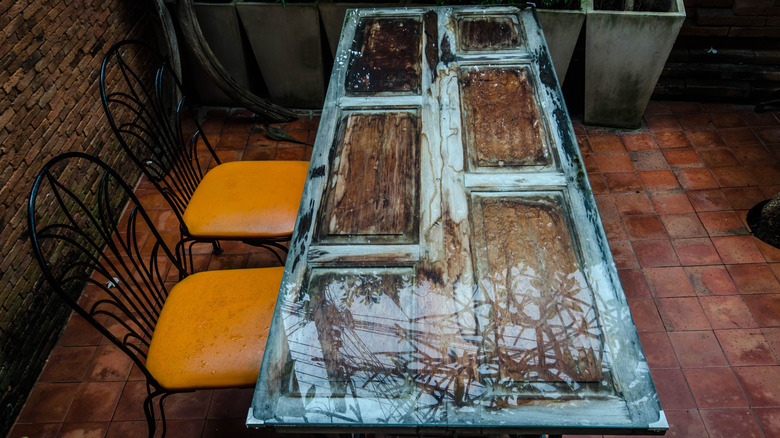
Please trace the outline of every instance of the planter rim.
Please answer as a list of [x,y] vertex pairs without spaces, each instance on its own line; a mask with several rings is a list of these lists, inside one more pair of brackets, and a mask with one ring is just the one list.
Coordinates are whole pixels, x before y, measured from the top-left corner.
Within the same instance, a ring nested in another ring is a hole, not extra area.
[[340,1],[336,0],[332,1],[328,0],[315,0],[317,4],[321,6],[330,5],[337,5],[341,6],[345,5],[368,4],[373,4],[380,5],[389,4],[394,5],[403,6],[404,0],[400,0],[394,1],[390,0],[378,2],[367,0]]
[[580,0],[580,8],[576,9],[564,9],[542,8],[538,6],[534,8],[537,13],[541,12],[544,13],[554,13],[577,14],[584,14],[587,12],[588,8],[592,7],[592,0]]
[[587,15],[596,14],[622,15],[631,16],[680,16],[685,17],[686,15],[683,0],[674,0],[673,3],[676,7],[677,11],[664,12],[644,11],[629,11],[607,10],[595,9],[595,3],[588,0],[586,13]]
[[320,2],[317,0],[313,0],[302,2],[287,2],[283,5],[281,1],[267,0],[234,0],[237,7],[250,5],[257,6],[275,6],[282,7],[309,6],[316,5]]
[[583,15],[587,14],[585,9],[570,10],[564,10],[542,9],[536,9],[537,14],[538,13],[553,14],[566,14],[579,15]]
[[201,1],[193,0],[193,5],[196,6],[233,6],[239,2],[242,0],[233,0],[225,2],[209,1]]

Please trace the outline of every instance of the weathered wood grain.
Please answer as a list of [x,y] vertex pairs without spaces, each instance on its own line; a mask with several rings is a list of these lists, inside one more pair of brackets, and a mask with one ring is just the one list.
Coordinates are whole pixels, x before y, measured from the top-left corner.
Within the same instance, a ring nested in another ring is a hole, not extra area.
[[459,20],[459,41],[461,50],[472,51],[505,49],[516,48],[521,44],[519,33],[517,29],[517,25],[511,18],[506,16],[500,17],[486,17],[466,17]]
[[378,266],[382,267],[393,266],[408,266],[416,264],[420,259],[420,249],[418,244],[404,244],[398,245],[388,244],[338,245],[326,244],[324,245],[313,245],[310,249],[307,262],[309,266]]
[[422,65],[422,26],[419,19],[411,18],[372,18],[360,20],[346,78],[346,94],[389,92],[409,92],[420,93]]
[[484,318],[487,322],[482,326],[489,346],[494,349],[486,353],[489,363],[497,363],[500,377],[515,381],[580,382],[598,381],[602,378],[600,333],[593,308],[592,295],[582,272],[564,208],[551,196],[529,197],[478,197],[481,229],[476,230],[480,244],[485,243],[484,251],[479,252],[481,296],[479,300],[490,309]]
[[461,70],[462,123],[465,129],[471,167],[549,166],[552,160],[548,149],[545,124],[540,111],[528,69],[521,67],[501,68],[476,67]]
[[339,143],[338,159],[330,176],[331,181],[322,220],[324,236],[410,235],[415,228],[418,193],[419,165],[418,161],[419,137],[418,117],[409,111],[369,114],[357,113],[346,116]]
[[425,55],[428,69],[431,73],[431,81],[435,80],[439,60],[438,39],[439,34],[438,29],[438,15],[433,11],[428,11],[423,16],[425,37],[426,41],[425,46]]

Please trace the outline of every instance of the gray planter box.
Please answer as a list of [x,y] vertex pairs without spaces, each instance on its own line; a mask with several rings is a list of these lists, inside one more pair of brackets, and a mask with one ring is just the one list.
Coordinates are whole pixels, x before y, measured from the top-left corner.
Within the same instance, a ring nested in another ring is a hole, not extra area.
[[325,82],[322,55],[322,41],[320,33],[320,21],[317,5],[313,3],[288,3],[284,6],[279,3],[240,2],[236,6],[240,17],[273,102],[284,106],[296,108],[320,108],[323,102],[325,93]]
[[643,114],[685,17],[683,0],[670,0],[669,12],[635,12],[595,10],[592,3],[587,9],[586,41],[585,96],[584,118],[586,124],[627,128],[638,128]]
[[554,67],[559,84],[563,84],[580,32],[586,16],[586,4],[591,0],[581,0],[580,9],[576,10],[537,9],[536,11],[551,55]]
[[[239,19],[237,14],[234,0],[229,2],[202,2],[194,3],[194,9],[203,33],[210,47],[225,68],[237,82],[246,88],[251,90],[255,89],[250,81],[250,75],[245,54],[248,50],[241,36]],[[192,58],[188,56],[188,63],[190,67],[183,73],[194,85],[200,103],[208,105],[231,106],[239,105],[234,100],[225,94],[216,86],[202,69]]]

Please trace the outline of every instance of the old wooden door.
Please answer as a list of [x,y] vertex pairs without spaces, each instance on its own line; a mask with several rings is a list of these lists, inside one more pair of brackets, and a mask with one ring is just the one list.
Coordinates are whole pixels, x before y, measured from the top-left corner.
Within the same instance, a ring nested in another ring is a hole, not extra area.
[[314,151],[307,184],[248,424],[282,429],[425,432],[514,433],[662,433],[666,425],[632,321],[543,38],[532,10],[500,7],[379,10],[352,10],[347,16]]

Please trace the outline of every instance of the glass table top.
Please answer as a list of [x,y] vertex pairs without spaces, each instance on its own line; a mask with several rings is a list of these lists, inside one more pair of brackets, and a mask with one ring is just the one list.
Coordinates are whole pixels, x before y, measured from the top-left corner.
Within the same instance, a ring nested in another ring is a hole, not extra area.
[[329,431],[421,433],[663,433],[667,427],[613,261],[544,40],[532,8],[354,9],[347,13],[285,272],[247,425],[284,431]]

